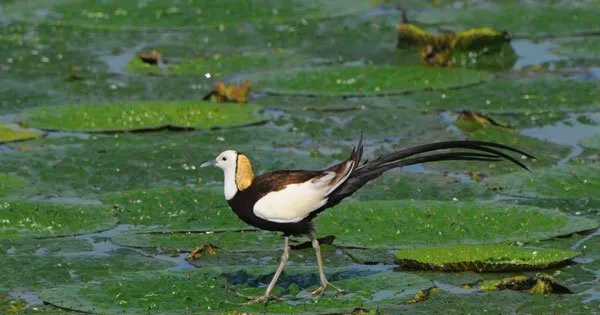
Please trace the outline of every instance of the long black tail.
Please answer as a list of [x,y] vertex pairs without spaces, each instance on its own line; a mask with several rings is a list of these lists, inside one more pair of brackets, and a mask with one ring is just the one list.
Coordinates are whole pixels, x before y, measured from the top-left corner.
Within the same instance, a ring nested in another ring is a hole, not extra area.
[[[531,159],[536,159],[533,156],[523,151],[506,145],[490,142],[464,140],[466,141],[446,141],[422,145],[398,151],[367,162],[355,168],[346,181],[331,194],[327,204],[332,206],[338,203],[346,197],[352,194],[368,182],[380,176],[385,172],[391,169],[406,166],[423,163],[438,161],[458,160],[473,161],[500,161],[504,159],[509,161],[530,172],[528,167],[516,158],[499,150],[504,150],[519,154]],[[363,147],[361,134],[361,139],[358,144],[354,149],[350,158],[358,164],[362,157]],[[440,152],[439,150],[451,150],[453,149],[461,149],[463,150],[453,152],[444,151]]]

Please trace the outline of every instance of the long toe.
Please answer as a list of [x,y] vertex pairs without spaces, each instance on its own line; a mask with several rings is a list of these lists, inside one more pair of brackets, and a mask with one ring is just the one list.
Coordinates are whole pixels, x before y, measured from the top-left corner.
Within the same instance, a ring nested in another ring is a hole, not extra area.
[[320,285],[317,289],[311,292],[311,295],[316,296],[320,296],[324,293],[327,288],[331,288],[337,291],[338,294],[344,294],[348,292],[334,285],[329,282],[327,282]]

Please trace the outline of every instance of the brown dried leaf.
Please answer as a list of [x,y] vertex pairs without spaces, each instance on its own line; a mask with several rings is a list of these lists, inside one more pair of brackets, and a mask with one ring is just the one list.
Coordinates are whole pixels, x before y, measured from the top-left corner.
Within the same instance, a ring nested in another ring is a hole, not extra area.
[[142,62],[152,65],[158,65],[158,64],[162,57],[162,54],[158,52],[159,51],[153,49],[152,51],[148,52],[141,52],[139,56]]
[[227,85],[219,81],[216,83],[215,90],[210,92],[210,93],[202,99],[209,100],[217,102],[234,102],[242,104],[247,102],[247,96],[250,89],[250,82],[246,81],[241,84],[237,84]]

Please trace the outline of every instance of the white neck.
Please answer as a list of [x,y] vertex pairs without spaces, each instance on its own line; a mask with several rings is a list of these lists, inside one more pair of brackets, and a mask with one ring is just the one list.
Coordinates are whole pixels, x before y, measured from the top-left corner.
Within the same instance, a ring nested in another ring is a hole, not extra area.
[[226,200],[230,200],[234,197],[238,190],[237,187],[235,177],[235,169],[231,169],[229,168],[224,170],[224,192],[225,198]]

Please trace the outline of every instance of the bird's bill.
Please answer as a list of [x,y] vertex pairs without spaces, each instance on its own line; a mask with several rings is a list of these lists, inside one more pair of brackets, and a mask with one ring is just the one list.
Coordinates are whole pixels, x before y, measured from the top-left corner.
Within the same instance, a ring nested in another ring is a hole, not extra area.
[[202,168],[211,166],[215,166],[216,164],[216,160],[210,160],[212,161],[208,161],[201,164],[200,167]]

